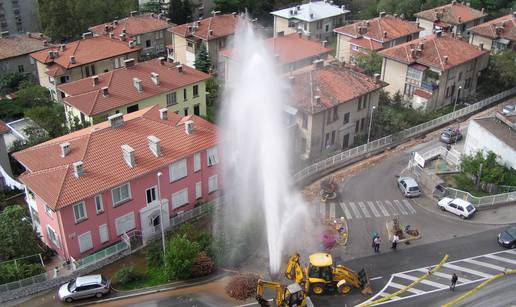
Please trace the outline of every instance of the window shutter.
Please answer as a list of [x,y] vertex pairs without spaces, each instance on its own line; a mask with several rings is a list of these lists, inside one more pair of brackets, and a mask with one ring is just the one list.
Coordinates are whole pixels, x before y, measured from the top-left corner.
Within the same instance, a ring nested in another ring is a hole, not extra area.
[[200,170],[201,168],[201,154],[199,153],[195,153],[194,156],[194,172],[196,172]]
[[103,224],[99,226],[99,234],[101,243],[103,243],[109,241],[108,227],[107,224]]
[[90,231],[87,232],[82,234],[78,237],[80,252],[82,253],[92,248],[93,248],[91,233]]
[[202,198],[202,182],[200,181],[198,182],[197,182],[195,187],[196,195],[196,199]]
[[208,182],[208,192],[210,193],[217,190],[218,188],[217,175],[216,175],[209,177]]

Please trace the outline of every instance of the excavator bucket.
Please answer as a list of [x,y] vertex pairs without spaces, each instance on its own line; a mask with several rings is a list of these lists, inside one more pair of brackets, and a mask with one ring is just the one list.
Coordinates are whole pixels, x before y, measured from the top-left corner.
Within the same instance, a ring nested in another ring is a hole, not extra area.
[[371,286],[366,272],[365,269],[363,269],[358,272],[358,276],[362,289],[361,293],[365,295],[371,295],[373,292],[373,290]]

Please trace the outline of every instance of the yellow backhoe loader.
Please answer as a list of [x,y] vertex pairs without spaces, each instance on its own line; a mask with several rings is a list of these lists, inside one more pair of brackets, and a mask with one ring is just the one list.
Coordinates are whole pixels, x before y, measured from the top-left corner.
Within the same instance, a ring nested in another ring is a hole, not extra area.
[[332,256],[327,253],[316,253],[309,256],[309,265],[303,268],[300,263],[300,255],[297,253],[290,257],[285,272],[286,278],[294,281],[304,287],[306,293],[320,294],[336,292],[342,294],[346,294],[350,292],[352,287],[362,289],[362,294],[372,294],[372,290],[366,273],[364,268],[357,273],[346,267],[341,265],[333,266]]
[[287,286],[283,285],[278,282],[266,281],[259,279],[257,283],[256,298],[257,302],[263,307],[270,306],[270,302],[263,297],[266,288],[272,289],[276,291],[276,297],[275,301],[277,307],[288,307],[301,306],[312,307],[314,306],[310,299],[303,290],[299,284],[295,283],[291,284]]

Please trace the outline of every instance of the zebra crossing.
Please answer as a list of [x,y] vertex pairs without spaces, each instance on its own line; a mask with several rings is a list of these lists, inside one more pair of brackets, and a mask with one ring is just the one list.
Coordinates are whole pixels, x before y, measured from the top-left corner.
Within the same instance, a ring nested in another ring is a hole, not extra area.
[[334,203],[336,202],[321,203],[316,206],[316,213],[320,216],[332,219],[338,217],[344,216],[348,220],[368,218],[376,218],[400,215],[408,215],[415,214],[416,210],[409,200],[404,199],[404,200],[362,201],[344,202]]
[[[458,260],[446,263],[438,270],[430,275],[427,279],[423,280],[415,286],[385,302],[380,303],[376,305],[386,304],[391,302],[426,294],[449,289],[450,282],[453,273],[458,275],[457,287],[486,280],[506,270],[516,269],[516,250],[505,250],[488,254]],[[365,302],[373,301],[388,296],[404,288],[412,283],[422,275],[428,272],[430,268],[426,267],[398,273],[392,275],[389,281],[381,291]]]

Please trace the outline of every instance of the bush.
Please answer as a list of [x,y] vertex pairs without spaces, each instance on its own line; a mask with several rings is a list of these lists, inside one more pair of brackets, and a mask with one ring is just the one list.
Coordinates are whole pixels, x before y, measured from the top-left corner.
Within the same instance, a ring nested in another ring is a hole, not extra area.
[[191,269],[196,257],[201,250],[199,244],[191,241],[184,235],[181,236],[177,235],[170,240],[167,246],[164,262],[165,264],[165,268],[170,279],[188,279],[191,275]]
[[211,244],[211,237],[209,233],[205,231],[197,229],[193,224],[187,223],[182,225],[181,225],[177,233],[178,236],[184,236],[190,241],[198,243],[202,251],[206,251]]
[[147,250],[145,255],[148,266],[157,267],[162,266],[163,264],[163,252],[161,240],[157,241],[155,241],[150,244]]
[[193,264],[191,269],[191,273],[193,277],[199,277],[207,275],[211,273],[215,270],[215,266],[213,260],[208,255],[205,251],[201,251],[197,256]]
[[143,276],[138,272],[134,271],[134,266],[127,266],[129,267],[124,267],[115,273],[115,280],[117,284],[122,285],[122,286],[135,281],[141,278]]
[[19,261],[16,263],[16,265],[14,261],[0,265],[0,284],[8,283],[11,282],[30,277],[36,275],[44,273],[45,271],[41,264],[34,264],[26,263]]
[[225,289],[227,294],[231,297],[242,301],[254,296],[256,293],[257,283],[259,276],[255,274],[251,273],[246,273],[244,274],[240,274],[233,277],[229,282]]

